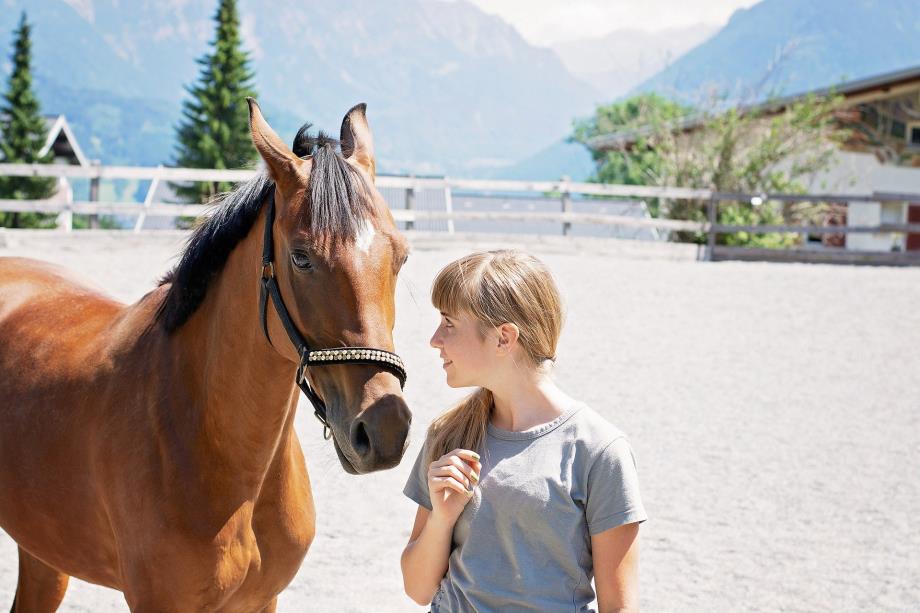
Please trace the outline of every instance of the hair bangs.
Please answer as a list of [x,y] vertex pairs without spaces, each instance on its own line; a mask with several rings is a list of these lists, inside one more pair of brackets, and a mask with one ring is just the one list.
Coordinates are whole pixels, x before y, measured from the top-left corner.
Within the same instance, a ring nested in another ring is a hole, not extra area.
[[439,272],[432,284],[431,297],[432,305],[441,312],[455,315],[461,313],[468,313],[481,320],[483,316],[481,305],[481,279],[487,253],[475,253],[450,263]]

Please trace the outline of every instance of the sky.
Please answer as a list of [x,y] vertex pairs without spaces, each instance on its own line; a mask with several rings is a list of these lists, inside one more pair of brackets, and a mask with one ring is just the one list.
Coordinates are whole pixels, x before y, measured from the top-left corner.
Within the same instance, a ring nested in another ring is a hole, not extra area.
[[735,10],[755,5],[760,0],[469,0],[487,13],[498,15],[513,25],[532,44],[546,46],[562,41],[598,37],[615,30],[626,28],[653,31],[699,24],[725,24]]

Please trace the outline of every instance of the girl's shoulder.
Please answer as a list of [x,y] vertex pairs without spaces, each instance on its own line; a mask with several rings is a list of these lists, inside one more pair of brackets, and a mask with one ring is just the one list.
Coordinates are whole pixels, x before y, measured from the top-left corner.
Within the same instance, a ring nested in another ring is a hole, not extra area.
[[569,421],[569,425],[575,438],[586,448],[598,452],[612,444],[616,441],[622,439],[624,443],[629,443],[624,431],[619,428],[592,408],[584,403],[580,403],[578,410]]

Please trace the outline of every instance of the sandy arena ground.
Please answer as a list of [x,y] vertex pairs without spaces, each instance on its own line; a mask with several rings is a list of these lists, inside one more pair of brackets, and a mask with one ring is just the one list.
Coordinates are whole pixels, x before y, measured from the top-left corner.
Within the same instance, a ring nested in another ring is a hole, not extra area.
[[[644,500],[651,520],[642,527],[641,590],[644,611],[920,611],[920,302],[920,269],[868,268],[748,263],[705,263],[537,249],[555,273],[569,308],[556,371],[560,384],[628,432],[637,455]],[[280,598],[279,611],[418,611],[403,593],[398,562],[415,510],[400,491],[429,421],[462,393],[446,387],[437,355],[426,345],[437,319],[426,294],[437,268],[469,250],[465,244],[418,244],[403,273],[398,292],[397,349],[409,366],[407,397],[415,416],[412,445],[400,467],[362,478],[345,475],[304,402],[296,424],[304,446],[316,498],[318,535],[297,577]],[[173,262],[180,237],[81,237],[59,240],[24,235],[7,239],[0,255],[24,255],[58,262],[79,271],[124,301],[137,300]],[[73,580],[61,610],[100,613],[128,610],[119,593]],[[17,574],[16,545],[0,532],[0,611],[11,605]]]

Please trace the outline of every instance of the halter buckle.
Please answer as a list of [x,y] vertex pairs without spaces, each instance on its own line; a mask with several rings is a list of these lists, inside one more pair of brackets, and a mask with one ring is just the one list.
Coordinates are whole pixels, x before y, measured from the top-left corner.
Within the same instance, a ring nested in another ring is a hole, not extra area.
[[274,269],[273,262],[262,263],[262,268],[261,275],[263,279],[269,279],[274,277]]

